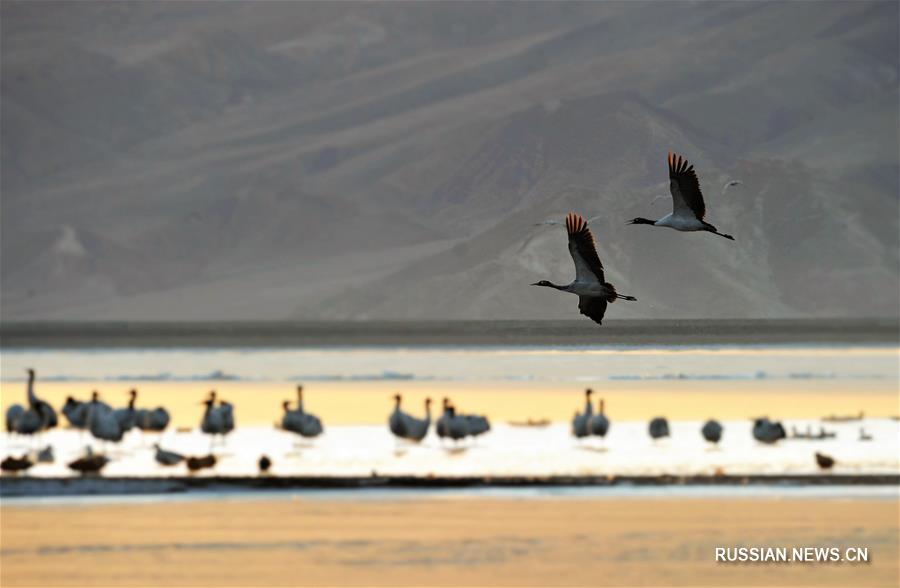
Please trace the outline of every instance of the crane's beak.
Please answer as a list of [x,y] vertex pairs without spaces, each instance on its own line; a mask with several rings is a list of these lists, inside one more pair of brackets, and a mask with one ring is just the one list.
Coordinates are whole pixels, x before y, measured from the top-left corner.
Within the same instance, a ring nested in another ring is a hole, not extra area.
[[633,220],[626,222],[626,225],[632,225],[637,223]]
[[533,283],[529,285],[536,286],[540,285],[539,281],[538,283]]

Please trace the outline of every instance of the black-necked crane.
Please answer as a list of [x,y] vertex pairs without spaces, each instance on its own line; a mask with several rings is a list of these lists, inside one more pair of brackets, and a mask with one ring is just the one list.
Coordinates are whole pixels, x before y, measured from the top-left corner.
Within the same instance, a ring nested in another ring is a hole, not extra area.
[[451,403],[445,411],[448,418],[446,428],[448,437],[450,437],[455,443],[469,435],[468,423],[467,419],[463,416],[456,415],[455,408]]
[[580,313],[601,324],[608,304],[618,299],[633,301],[637,298],[618,294],[612,284],[605,281],[603,266],[597,253],[593,236],[587,224],[580,215],[569,213],[566,218],[566,225],[568,236],[568,247],[576,269],[576,278],[569,285],[556,285],[544,279],[531,285],[548,287],[578,295]]
[[113,410],[113,415],[122,431],[123,434],[129,431],[134,427],[137,414],[135,407],[135,403],[137,395],[137,391],[133,389],[129,391],[129,401],[126,407]]
[[669,187],[673,203],[673,212],[657,220],[653,220],[640,217],[634,219],[628,224],[646,224],[661,227],[665,227],[685,232],[706,231],[734,241],[733,236],[718,232],[716,227],[704,220],[706,209],[699,183],[694,167],[681,157],[670,152],[668,156],[668,163],[670,183]]
[[[170,414],[162,405],[152,409],[146,408],[141,408],[135,409],[134,416],[134,426],[144,432],[156,432],[161,433],[166,429],[170,421]],[[136,401],[137,394],[137,390],[130,390]]]
[[752,435],[757,441],[768,444],[773,444],[780,440],[787,437],[786,432],[781,422],[771,421],[766,417],[754,419],[754,424],[752,430]]
[[598,405],[598,413],[590,419],[589,427],[591,435],[598,436],[602,439],[605,438],[610,426],[610,422],[608,418],[605,414],[605,401],[601,398]]
[[68,421],[70,426],[79,429],[84,429],[86,421],[86,412],[82,407],[85,403],[76,399],[72,396],[68,396],[65,403],[62,408],[62,413]]
[[118,443],[123,439],[124,432],[114,411],[110,410],[107,406],[99,401],[99,392],[93,391],[91,402],[87,404],[88,409],[87,422],[87,427],[93,437],[104,442],[111,442]]
[[591,401],[592,389],[589,388],[585,390],[585,407],[582,413],[575,413],[572,422],[572,434],[577,438],[583,438],[589,436],[590,432],[589,426],[592,415],[593,409]]
[[401,410],[402,397],[399,393],[392,396],[395,403],[393,411],[390,413],[388,421],[389,429],[394,436],[400,438],[405,438],[406,434],[406,418],[408,415]]
[[297,392],[298,402],[296,412],[299,416],[300,429],[296,431],[304,437],[311,438],[317,437],[323,433],[324,429],[320,418],[313,414],[305,411],[303,399],[303,386],[297,386]]
[[221,435],[224,444],[225,436],[234,429],[233,406],[229,403],[224,401],[220,401],[218,406],[215,405],[216,399],[216,392],[213,390],[205,401],[201,402],[206,406],[201,422],[201,431],[210,435],[210,452],[211,454],[216,435]]
[[466,419],[467,433],[468,435],[475,438],[490,431],[491,427],[490,422],[488,417],[484,415],[461,415]]
[[451,415],[449,410],[451,405],[449,398],[445,397],[442,400],[442,413],[435,423],[435,430],[438,436],[442,440],[450,435],[448,428]]
[[395,394],[393,398],[395,402],[395,407],[389,417],[388,425],[393,435],[400,438],[415,442],[421,442],[426,436],[431,423],[431,399],[426,397],[425,404],[425,418],[419,419],[401,410],[401,406],[402,398],[400,394]]
[[35,373],[33,369],[28,369],[27,394],[27,408],[20,405],[13,405],[6,412],[6,426],[8,431],[31,436],[56,427],[58,423],[56,411],[45,401],[37,397],[34,390]]

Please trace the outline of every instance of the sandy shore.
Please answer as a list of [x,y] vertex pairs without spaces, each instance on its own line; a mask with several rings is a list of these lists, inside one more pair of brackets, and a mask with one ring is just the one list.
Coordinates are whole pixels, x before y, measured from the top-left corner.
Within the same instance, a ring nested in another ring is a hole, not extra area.
[[[141,585],[174,586],[377,585],[407,586],[488,585],[521,586],[576,586],[697,585],[896,586],[898,582],[898,504],[895,500],[753,499],[641,499],[452,499],[359,501],[302,499],[61,506],[2,506],[2,586]],[[715,563],[714,548],[740,546],[817,546],[868,547],[869,563]]]

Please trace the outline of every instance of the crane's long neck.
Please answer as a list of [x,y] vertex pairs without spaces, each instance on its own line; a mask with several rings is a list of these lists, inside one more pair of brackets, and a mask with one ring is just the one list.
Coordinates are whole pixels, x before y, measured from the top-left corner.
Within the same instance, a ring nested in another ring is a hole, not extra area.
[[29,404],[32,408],[35,406],[38,400],[34,392],[34,381],[35,377],[33,372],[29,372],[29,375],[27,385],[27,396]]
[[304,412],[303,397],[303,390],[302,386],[298,386],[297,390],[298,404],[298,408],[297,410],[302,413]]

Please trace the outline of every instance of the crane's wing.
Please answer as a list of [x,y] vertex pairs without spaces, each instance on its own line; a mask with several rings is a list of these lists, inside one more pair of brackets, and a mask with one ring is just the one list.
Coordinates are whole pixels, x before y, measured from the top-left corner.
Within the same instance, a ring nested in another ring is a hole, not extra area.
[[576,282],[595,282],[604,283],[604,273],[602,264],[597,253],[593,236],[586,223],[580,215],[573,213],[569,213],[566,218],[566,226],[568,234],[568,247],[574,262],[576,271]]
[[580,313],[590,318],[598,324],[602,324],[602,320],[605,314],[607,303],[606,299],[599,297],[579,296],[579,306]]
[[697,176],[693,166],[688,164],[687,160],[670,152],[668,156],[668,162],[670,182],[670,190],[673,201],[673,213],[677,216],[681,214],[691,214],[699,220],[703,219],[705,215],[705,205]]

